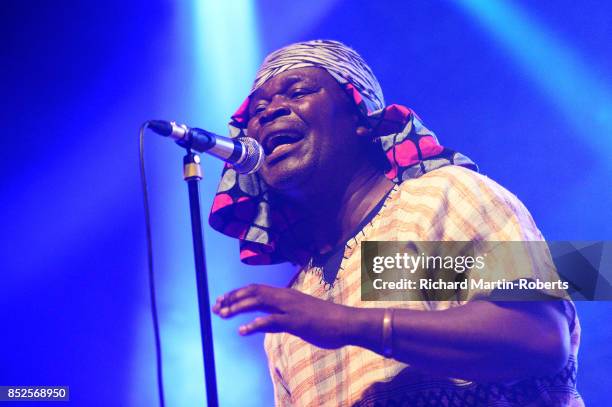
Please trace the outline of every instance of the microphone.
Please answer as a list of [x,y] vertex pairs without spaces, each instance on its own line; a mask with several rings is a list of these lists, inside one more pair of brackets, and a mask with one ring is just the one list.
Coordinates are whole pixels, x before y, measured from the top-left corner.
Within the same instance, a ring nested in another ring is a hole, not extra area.
[[240,137],[233,139],[215,134],[199,128],[190,128],[185,125],[179,125],[175,122],[171,122],[159,120],[152,120],[148,122],[148,127],[155,132],[160,135],[174,139],[180,146],[209,154],[214,156],[232,165],[235,170],[239,173],[251,174],[255,172],[260,168],[264,161],[265,155],[262,147],[255,139],[248,137]]

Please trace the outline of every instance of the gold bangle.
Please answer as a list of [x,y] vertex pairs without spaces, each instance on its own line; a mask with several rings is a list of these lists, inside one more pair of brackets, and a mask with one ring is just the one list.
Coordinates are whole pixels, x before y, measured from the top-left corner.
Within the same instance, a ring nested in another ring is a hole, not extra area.
[[393,322],[394,308],[386,308],[384,314],[383,318],[382,331],[382,343],[383,355],[387,358],[391,358],[393,354]]

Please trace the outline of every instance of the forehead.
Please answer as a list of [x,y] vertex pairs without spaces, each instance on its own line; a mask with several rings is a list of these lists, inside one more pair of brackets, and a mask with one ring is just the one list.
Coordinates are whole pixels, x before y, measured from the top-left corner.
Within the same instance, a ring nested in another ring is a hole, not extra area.
[[294,84],[300,83],[312,86],[333,87],[339,87],[336,81],[324,68],[312,67],[291,69],[281,73],[273,77],[267,81],[255,91],[251,94],[251,100],[260,99],[265,99],[269,98],[275,94],[282,92],[287,88]]

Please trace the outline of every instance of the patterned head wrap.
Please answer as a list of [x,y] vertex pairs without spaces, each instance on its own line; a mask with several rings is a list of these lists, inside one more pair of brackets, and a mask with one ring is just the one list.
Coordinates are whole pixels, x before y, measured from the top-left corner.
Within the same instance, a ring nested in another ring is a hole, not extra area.
[[[334,77],[352,99],[372,130],[371,136],[380,145],[391,165],[385,176],[399,184],[407,179],[415,178],[440,167],[453,164],[477,170],[476,164],[463,155],[440,145],[434,133],[425,128],[416,114],[408,108],[400,105],[385,105],[382,89],[372,71],[358,53],[340,42],[328,40],[315,40],[289,45],[268,55],[258,71],[250,94],[232,117],[229,126],[231,137],[247,136],[248,110],[251,94],[271,78],[287,70],[309,67],[323,68]],[[305,261],[313,255],[308,249],[295,244],[296,238],[291,234],[292,226],[299,221],[301,215],[292,208],[279,202],[271,202],[268,187],[257,173],[248,175],[238,174],[231,166],[225,165],[209,219],[212,228],[240,240],[240,259],[247,264],[272,264],[287,261],[287,256],[283,254],[291,251],[293,259]]]

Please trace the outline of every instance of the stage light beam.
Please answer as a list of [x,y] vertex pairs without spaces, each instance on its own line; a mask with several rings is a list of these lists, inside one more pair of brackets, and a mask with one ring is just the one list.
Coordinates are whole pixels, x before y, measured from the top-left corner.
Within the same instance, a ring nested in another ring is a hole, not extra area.
[[[556,38],[554,34],[517,5],[505,0],[463,0],[456,2],[490,33],[513,57],[517,64],[527,72],[532,81],[549,96],[550,100],[562,113],[567,120],[576,130],[576,134],[602,158],[607,160],[610,148],[610,137],[603,136],[612,134],[612,93],[609,78],[604,78],[587,65],[581,56],[568,45]],[[596,61],[589,61],[590,66]]]

